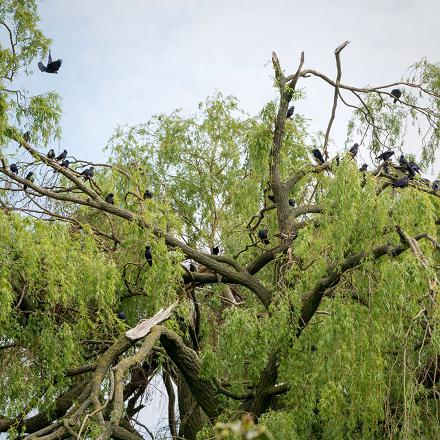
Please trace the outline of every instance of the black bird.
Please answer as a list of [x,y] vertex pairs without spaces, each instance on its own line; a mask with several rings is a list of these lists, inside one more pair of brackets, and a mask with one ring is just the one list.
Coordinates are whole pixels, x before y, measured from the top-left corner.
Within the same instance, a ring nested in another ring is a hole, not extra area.
[[48,153],[47,152],[47,157],[50,159],[54,159],[55,157],[55,153],[53,149],[50,149]]
[[268,194],[268,199],[274,203],[275,203],[275,196],[271,194],[269,196]]
[[408,174],[411,180],[413,178],[416,176],[416,172],[414,168],[410,166],[409,162],[406,166],[407,172],[408,170]]
[[398,99],[402,96],[402,93],[400,89],[394,89],[391,91],[391,95],[394,97],[394,101],[392,102],[396,103]]
[[349,149],[349,151],[354,159],[354,156],[355,158],[357,154],[359,149],[359,145],[360,144],[356,143]]
[[400,158],[399,159],[399,164],[403,167],[405,167],[409,165],[408,161],[407,160],[404,155],[405,154],[401,154]]
[[402,177],[404,178],[397,179],[397,180],[393,182],[392,186],[395,188],[403,188],[408,186],[409,182],[409,177],[407,176]]
[[393,154],[394,156],[394,151],[390,150],[389,150],[382,153],[378,156],[377,155],[376,159],[381,160],[382,160],[386,161],[390,159]]
[[194,263],[192,262],[191,261],[189,268],[190,272],[196,272],[197,270],[197,269]]
[[211,251],[213,255],[218,255],[220,251],[219,246],[214,246],[216,247],[213,247]]
[[318,162],[322,164],[323,162],[324,164],[324,159],[322,155],[322,154],[319,149],[314,149],[312,153],[313,153],[313,155]]
[[439,191],[440,189],[440,180],[435,180],[432,185],[432,189],[435,191]]
[[126,320],[126,316],[124,312],[123,311],[119,311],[117,314],[117,317],[120,319],[125,321]]
[[17,175],[19,171],[19,169],[16,163],[12,163],[9,168],[10,168],[10,170],[13,174]]
[[68,168],[70,164],[70,161],[66,159],[64,159],[60,165],[62,167]]
[[413,162],[415,161],[410,161],[409,164],[409,166],[413,169],[415,173],[421,173],[421,170],[417,163]]
[[[35,180],[35,176],[34,172],[30,171],[32,172],[30,172],[26,175],[25,179],[33,183]],[[27,189],[27,185],[25,184],[24,183],[23,189],[25,190]]]
[[336,164],[338,167],[340,164],[340,158],[338,154],[335,158]]
[[366,172],[368,167],[368,166],[369,165],[364,163],[359,169],[360,172]]
[[143,196],[144,199],[151,198],[149,199],[153,198],[153,193],[147,189],[144,193]]
[[293,114],[295,109],[295,106],[291,106],[291,108],[290,106],[287,112],[286,118],[290,118]]
[[62,150],[64,151],[60,153],[60,155],[54,160],[60,161],[64,161],[62,160],[66,159],[67,155],[67,150]]
[[153,261],[152,257],[151,248],[148,244],[145,248],[145,252],[144,254],[149,266],[151,267],[152,265],[152,261]]
[[47,66],[43,66],[45,65],[41,62],[38,62],[38,66],[40,70],[40,71],[48,73],[58,73],[59,68],[60,68],[62,63],[62,59],[59,59],[55,61],[52,61],[51,52],[49,49],[49,53]]
[[23,138],[28,144],[30,140],[30,131],[28,131],[23,134]]
[[82,171],[81,175],[84,176],[84,180],[90,180],[94,175],[94,168],[92,165],[91,167],[86,169]]
[[110,194],[107,194],[105,198],[105,202],[110,204],[114,205],[114,194],[112,193],[108,193]]
[[297,202],[293,199],[290,199],[288,200],[289,206],[294,207],[296,203]]
[[270,242],[267,237],[268,231],[267,229],[263,229],[258,232],[258,235],[262,242],[266,245],[270,244]]

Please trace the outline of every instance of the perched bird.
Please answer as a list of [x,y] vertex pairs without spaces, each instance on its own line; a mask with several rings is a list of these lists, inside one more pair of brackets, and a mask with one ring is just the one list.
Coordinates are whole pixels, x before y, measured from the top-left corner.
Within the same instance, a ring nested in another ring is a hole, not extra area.
[[13,174],[17,175],[19,171],[19,169],[16,163],[12,163],[9,168],[10,168],[10,170]]
[[23,134],[23,138],[28,144],[30,140],[30,131],[28,131]]
[[216,247],[213,247],[211,251],[213,255],[218,255],[220,251],[219,246],[214,246]]
[[389,150],[382,153],[378,156],[377,155],[376,159],[386,161],[390,159],[393,154],[394,156],[394,151],[390,150]]
[[196,272],[197,270],[197,269],[194,263],[192,261],[189,266],[190,273],[191,272]]
[[411,180],[413,178],[416,176],[416,172],[414,168],[409,165],[411,164],[407,164],[406,166],[407,172],[408,170],[408,174]]
[[94,167],[92,166],[82,171],[81,175],[84,176],[84,180],[90,180],[94,175]]
[[67,155],[67,150],[63,150],[55,160],[60,161],[64,161],[62,160],[66,159]]
[[266,245],[270,244],[270,242],[267,237],[268,231],[267,229],[263,229],[258,232],[258,235],[262,242]]
[[407,176],[405,176],[393,182],[392,186],[395,188],[403,188],[408,186],[409,182],[409,177]]
[[48,73],[58,73],[59,68],[61,67],[62,61],[61,59],[55,60],[57,61],[52,61],[51,52],[49,49],[49,53],[47,65],[46,67],[42,62],[38,62],[38,66],[40,70],[40,71]]
[[[35,173],[31,171],[32,172],[30,172],[26,175],[25,179],[33,183],[35,180]],[[25,184],[24,183],[23,189],[25,190],[27,189],[27,185]]]
[[124,312],[123,311],[119,311],[117,314],[117,317],[120,319],[125,321],[126,320],[126,316]]
[[401,154],[401,156],[399,158],[399,163],[402,167],[406,167],[409,163],[408,162],[404,155],[405,154]]
[[50,159],[54,159],[55,157],[55,153],[54,149],[50,149],[47,154],[47,157]]
[[364,163],[359,169],[360,172],[366,172],[368,167],[368,166],[369,165]]
[[349,151],[354,159],[354,156],[355,158],[357,154],[359,149],[359,145],[360,144],[356,143],[349,149]]
[[335,157],[336,165],[339,166],[340,164],[340,159],[339,154]]
[[144,193],[143,196],[144,199],[151,198],[149,199],[153,198],[153,193],[147,189]]
[[435,180],[432,185],[432,189],[435,191],[439,191],[440,189],[440,180]]
[[269,194],[268,197],[268,199],[274,203],[275,203],[275,196],[271,194]]
[[394,97],[394,101],[392,102],[396,103],[398,99],[402,96],[402,93],[400,89],[394,89],[391,91],[391,95]]
[[110,204],[114,205],[114,194],[112,193],[108,193],[110,194],[107,194],[105,198],[105,202]]
[[322,164],[323,162],[324,164],[324,159],[322,155],[322,154],[319,149],[314,149],[312,153],[313,153],[313,155],[318,162]]
[[295,109],[295,106],[291,106],[291,108],[290,106],[287,112],[286,118],[290,118],[293,114]]
[[70,164],[70,161],[66,159],[64,159],[60,165],[62,167],[68,168]]
[[148,244],[145,248],[145,252],[144,254],[149,266],[151,267],[152,265],[152,261],[153,261],[152,257],[151,248]]
[[289,206],[294,207],[296,205],[296,201],[294,199],[290,199],[288,200]]
[[409,164],[409,166],[413,169],[415,173],[421,173],[421,170],[417,163],[413,162],[415,161],[410,161]]

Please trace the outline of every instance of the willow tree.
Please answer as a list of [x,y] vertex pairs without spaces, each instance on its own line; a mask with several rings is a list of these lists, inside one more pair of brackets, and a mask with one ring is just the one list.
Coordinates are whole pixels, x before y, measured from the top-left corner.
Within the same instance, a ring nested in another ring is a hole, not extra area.
[[[406,79],[376,87],[357,87],[342,83],[341,52],[348,42],[336,48],[336,79],[304,66],[304,53],[294,74],[285,74],[275,53],[272,57],[278,97],[254,117],[242,112],[234,98],[216,95],[205,100],[195,116],[160,115],[139,126],[118,128],[108,144],[108,163],[98,165],[76,159],[68,169],[45,156],[50,144],[59,138],[60,105],[55,93],[32,98],[13,84],[17,71],[32,74],[31,68],[47,52],[49,42],[38,29],[38,13],[34,0],[7,0],[0,4],[0,24],[3,28],[0,64],[1,207],[0,226],[0,432],[8,432],[9,438],[94,438],[139,439],[154,435],[137,420],[158,377],[162,379],[169,399],[168,437],[189,439],[230,438],[323,439],[440,438],[438,390],[440,343],[438,332],[439,194],[417,175],[406,188],[394,189],[391,184],[406,171],[395,164],[373,166],[372,172],[360,172],[355,159],[342,151],[332,155],[331,129],[339,105],[347,105],[355,111],[348,128],[347,145],[360,138],[362,153],[374,155],[385,148],[400,149],[411,126],[418,128],[420,162],[426,169],[432,164],[439,145],[440,67],[425,60],[412,66]],[[334,89],[334,101],[328,103],[329,122],[321,145],[326,161],[317,165],[309,158],[314,140],[301,114],[286,120],[287,107],[304,96],[302,88],[312,76]],[[79,173],[93,164],[96,176],[85,181]],[[152,247],[153,265],[148,266],[143,255],[146,244]],[[147,321],[166,307],[168,320]],[[402,88],[403,96],[394,105],[390,90]],[[262,244],[257,232],[267,228],[270,244]],[[19,164],[19,174],[9,171],[11,162]],[[34,182],[24,179],[30,170],[36,174]],[[104,201],[113,192],[115,205]],[[214,246],[221,248],[217,256],[210,252]],[[30,130],[29,142],[20,134]],[[122,310],[127,321],[117,318]]]

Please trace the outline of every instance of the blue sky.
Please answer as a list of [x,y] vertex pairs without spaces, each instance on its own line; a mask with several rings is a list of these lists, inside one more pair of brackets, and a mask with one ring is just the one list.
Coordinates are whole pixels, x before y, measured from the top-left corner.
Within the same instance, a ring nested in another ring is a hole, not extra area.
[[[135,124],[147,120],[154,114],[180,108],[189,113],[197,110],[197,103],[216,90],[237,96],[243,109],[252,114],[256,114],[267,101],[277,96],[272,86],[270,57],[273,49],[277,52],[286,71],[294,72],[301,50],[305,51],[307,67],[315,68],[331,76],[335,76],[334,48],[346,39],[352,42],[343,52],[343,81],[358,85],[385,83],[399,79],[408,66],[423,56],[440,62],[440,30],[438,23],[440,4],[437,0],[418,1],[336,0],[330,2],[322,0],[305,2],[293,1],[225,0],[221,2],[194,0],[74,0],[43,0],[41,4],[42,28],[53,41],[52,51],[54,56],[64,58],[59,75],[41,74],[35,66],[35,74],[26,80],[26,87],[33,92],[56,91],[63,97],[63,145],[75,156],[91,160],[101,160],[106,157],[102,150],[117,124]],[[297,103],[297,110],[312,120],[312,128],[324,130],[331,110],[332,90],[313,78],[302,83],[306,88],[307,98]],[[333,137],[337,145],[342,145],[345,139],[348,110],[338,114],[334,127]]]

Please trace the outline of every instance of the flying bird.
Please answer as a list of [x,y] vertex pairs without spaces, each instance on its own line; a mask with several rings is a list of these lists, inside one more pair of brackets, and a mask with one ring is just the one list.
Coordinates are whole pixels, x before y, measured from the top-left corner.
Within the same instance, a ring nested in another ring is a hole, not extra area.
[[354,159],[354,156],[355,158],[357,154],[359,149],[359,145],[360,144],[356,143],[349,149],[349,151]]
[[105,202],[110,204],[114,205],[114,194],[112,193],[108,193],[110,194],[107,194],[105,198]]
[[393,89],[391,92],[391,94],[394,98],[394,105],[402,95],[402,93],[400,89]]
[[368,167],[368,166],[369,165],[364,163],[359,169],[360,172],[366,172]]
[[148,264],[151,268],[152,264],[152,260],[153,261],[152,257],[151,248],[148,244],[145,248],[145,252],[144,254]]
[[295,108],[295,106],[291,106],[291,108],[290,106],[287,112],[286,118],[291,118],[292,114],[293,115]]
[[293,199],[290,199],[288,200],[289,206],[294,207],[296,203],[297,202]]
[[318,149],[314,149],[312,153],[313,153],[313,155],[318,162],[322,164],[324,163],[324,159],[320,150]]
[[[26,175],[25,179],[28,180],[28,181],[33,183],[35,180],[35,173],[31,171],[32,172],[30,172]],[[23,190],[25,190],[27,189],[27,185],[25,184],[24,183]]]
[[389,150],[382,153],[378,156],[375,158],[379,160],[388,161],[391,157],[393,154],[394,156],[394,151],[390,150]]
[[13,174],[17,175],[19,171],[19,169],[16,163],[12,163],[9,168],[10,168],[10,170]]
[[258,232],[258,235],[262,242],[266,245],[270,244],[270,242],[267,237],[268,231],[267,229],[263,229]]
[[432,189],[437,192],[438,191],[440,190],[440,180],[435,180],[432,185]]
[[149,199],[153,198],[153,193],[147,189],[144,193],[143,196],[144,199],[151,198]]
[[82,171],[82,172],[80,175],[84,176],[84,181],[92,179],[94,175],[94,167],[92,166],[88,168]]
[[67,150],[63,150],[55,160],[60,161],[62,161],[66,159],[67,155]]
[[219,246],[216,246],[211,249],[213,250],[211,250],[213,255],[218,255],[220,251]]
[[126,320],[126,316],[124,312],[123,311],[119,311],[117,314],[117,317],[120,319],[125,321]]
[[47,154],[47,157],[50,159],[54,159],[55,157],[55,153],[54,149],[50,149]]
[[408,186],[409,182],[409,177],[407,176],[405,176],[393,182],[392,186],[395,188],[403,188]]
[[48,59],[47,66],[43,66],[45,65],[41,62],[42,61],[38,62],[38,66],[41,72],[52,73],[58,73],[59,68],[61,67],[62,61],[61,59],[55,60],[57,61],[52,61],[51,52],[49,49],[49,54]]

